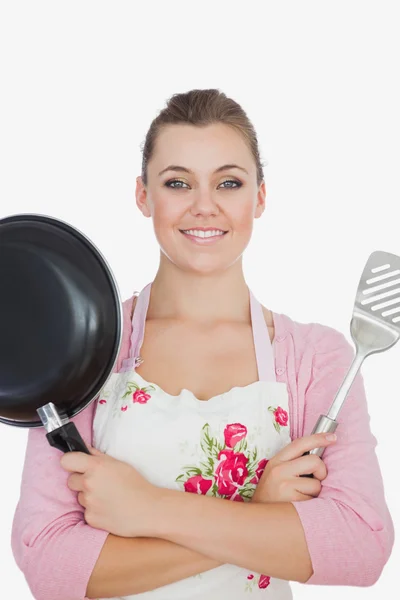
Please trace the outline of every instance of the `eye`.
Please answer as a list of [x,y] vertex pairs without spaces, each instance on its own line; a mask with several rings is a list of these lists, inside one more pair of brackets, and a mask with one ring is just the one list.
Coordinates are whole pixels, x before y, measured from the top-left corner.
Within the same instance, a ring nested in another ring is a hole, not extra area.
[[186,185],[184,181],[176,179],[175,179],[167,181],[164,185],[166,185],[164,186],[174,189],[184,189],[180,186],[170,185],[172,184],[179,183],[177,184],[182,184]]
[[[168,180],[164,185],[172,189],[185,189],[181,186],[179,185],[171,185],[174,184],[180,184],[187,185],[184,181],[176,179],[171,179],[173,180]],[[227,183],[231,184],[235,184],[235,186],[230,185],[228,186],[224,186],[223,189],[236,189],[241,187],[243,184],[239,181],[231,179],[228,179],[219,184],[222,185]]]
[[234,187],[230,185],[224,189],[236,189],[241,187],[242,185],[242,183],[236,180],[230,179],[228,179],[221,183],[221,185],[226,183],[235,184],[237,185]]

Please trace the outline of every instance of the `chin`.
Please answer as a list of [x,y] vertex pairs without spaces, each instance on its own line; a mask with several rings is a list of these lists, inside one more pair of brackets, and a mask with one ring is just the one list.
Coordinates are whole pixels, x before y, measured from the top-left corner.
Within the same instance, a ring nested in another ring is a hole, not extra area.
[[215,258],[211,261],[197,262],[188,262],[184,264],[180,261],[176,263],[178,267],[187,272],[195,274],[207,276],[216,275],[220,274],[228,270],[240,257],[238,257],[233,260],[228,261],[226,260],[222,261]]
[[185,272],[195,274],[207,276],[220,274],[230,269],[242,256],[245,247],[236,248],[232,253],[233,247],[230,252],[220,252],[213,255],[200,252],[189,252],[175,246],[168,251],[167,244],[161,245],[162,253],[176,268]]

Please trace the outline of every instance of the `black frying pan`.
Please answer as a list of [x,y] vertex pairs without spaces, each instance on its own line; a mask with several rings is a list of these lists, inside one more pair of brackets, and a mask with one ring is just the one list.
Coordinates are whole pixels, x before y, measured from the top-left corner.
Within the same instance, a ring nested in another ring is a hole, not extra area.
[[17,427],[46,427],[49,444],[64,452],[77,450],[89,452],[74,424],[69,421],[95,399],[111,374],[119,352],[122,336],[122,306],[117,285],[109,267],[97,248],[81,233],[73,227],[59,220],[45,216],[22,214],[0,219],[0,422]]

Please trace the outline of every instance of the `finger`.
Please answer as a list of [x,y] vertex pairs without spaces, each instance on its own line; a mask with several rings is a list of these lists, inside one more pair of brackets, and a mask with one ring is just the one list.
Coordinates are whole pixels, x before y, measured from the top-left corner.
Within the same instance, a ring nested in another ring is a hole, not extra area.
[[79,503],[82,507],[87,508],[87,504],[85,499],[85,495],[84,492],[79,492],[77,498]]
[[67,452],[61,457],[60,462],[61,466],[67,471],[73,473],[71,472],[84,473],[89,468],[90,460],[91,460],[90,455],[82,452],[77,452]]
[[279,465],[280,475],[282,478],[297,477],[303,474],[312,474],[317,480],[321,481],[326,478],[327,474],[326,466],[322,459],[316,455],[305,455],[291,461],[284,462]]
[[318,497],[321,490],[321,486],[320,482],[316,479],[300,478],[296,477],[293,484],[298,492],[305,495],[309,497]]
[[102,452],[90,445],[87,445],[88,448],[90,453],[95,456],[98,456],[103,455],[103,452]]
[[83,491],[83,475],[76,473],[74,473],[68,477],[67,484],[69,488],[73,491],[78,492]]
[[280,461],[290,461],[303,455],[304,453],[320,447],[326,447],[335,443],[335,440],[328,440],[326,436],[330,434],[323,433],[320,433],[298,438],[286,446],[276,454],[273,460],[276,458]]

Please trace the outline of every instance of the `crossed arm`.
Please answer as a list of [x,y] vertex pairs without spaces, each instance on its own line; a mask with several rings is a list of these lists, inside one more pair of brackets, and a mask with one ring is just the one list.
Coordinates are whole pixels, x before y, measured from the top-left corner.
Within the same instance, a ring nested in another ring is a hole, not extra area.
[[165,585],[228,563],[244,567],[252,571],[283,579],[304,582],[312,575],[312,567],[302,526],[294,506],[290,503],[259,504],[255,503],[238,503],[206,496],[201,496],[166,490],[160,506],[160,516],[155,520],[153,534],[160,538],[122,538],[109,534],[90,578],[87,590],[87,597],[110,597],[135,594]]
[[[303,502],[271,504],[239,503],[178,492],[179,497],[165,496],[163,526],[157,525],[160,538],[121,538],[87,525],[75,494],[67,486],[68,473],[61,469],[59,453],[50,451],[43,430],[30,430],[22,479],[21,494],[14,519],[12,533],[12,547],[15,559],[37,600],[82,599],[86,593],[88,597],[112,597],[134,594],[161,586],[216,567],[223,563],[235,564],[275,577],[322,585],[368,586],[376,583],[391,553],[394,539],[394,528],[385,500],[382,478],[375,451],[376,441],[369,428],[369,418],[362,380],[359,376],[353,386],[353,397],[343,406],[337,444],[325,452],[324,459],[328,473],[319,497]],[[326,412],[350,362],[352,354],[349,344],[341,344],[338,348],[314,358],[316,376],[307,390],[303,431],[311,431],[317,417]],[[91,443],[93,405],[73,418],[86,443]]]

